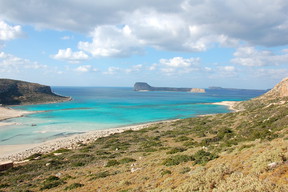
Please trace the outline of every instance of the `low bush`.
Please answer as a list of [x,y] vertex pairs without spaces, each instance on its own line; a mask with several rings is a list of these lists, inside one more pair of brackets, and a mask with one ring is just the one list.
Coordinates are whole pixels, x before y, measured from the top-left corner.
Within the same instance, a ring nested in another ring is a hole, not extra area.
[[41,184],[44,185],[40,188],[41,190],[50,189],[56,187],[60,185],[64,184],[66,183],[59,178],[60,177],[53,176],[49,176],[49,177],[45,179],[45,181]]
[[103,178],[107,177],[111,175],[108,171],[102,171],[104,172],[100,172],[92,175],[92,178],[89,180],[95,180],[96,179]]
[[65,188],[65,190],[70,190],[75,189],[81,187],[85,186],[83,185],[85,184],[78,183],[74,183],[70,185]]
[[167,154],[174,154],[180,152],[186,151],[187,149],[180,147],[175,147],[177,148],[172,148],[171,150],[166,153]]
[[106,165],[106,167],[110,167],[115,166],[120,164],[120,162],[116,160],[109,160]]
[[136,160],[132,158],[124,158],[120,160],[119,159],[119,163],[124,164],[132,162],[135,162]]
[[194,162],[194,164],[199,164],[204,165],[211,160],[218,158],[218,155],[208,152],[207,152],[203,150],[201,150],[197,151],[193,156]]
[[190,156],[186,155],[175,155],[177,156],[173,156],[168,158],[164,160],[163,164],[167,166],[179,165],[180,163],[185,162],[191,161],[194,159]]
[[169,175],[173,173],[169,170],[162,170],[161,172],[161,176],[167,175],[168,174]]

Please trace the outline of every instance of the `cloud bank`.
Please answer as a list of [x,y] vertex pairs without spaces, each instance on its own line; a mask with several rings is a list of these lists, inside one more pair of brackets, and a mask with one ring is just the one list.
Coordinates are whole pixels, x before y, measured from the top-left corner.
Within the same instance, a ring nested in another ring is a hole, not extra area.
[[[74,31],[91,35],[92,41],[79,42],[78,46],[80,50],[85,51],[96,57],[100,56],[107,57],[121,57],[136,54],[141,54],[145,46],[148,46],[163,50],[176,51],[186,51],[191,52],[204,51],[213,46],[217,43],[224,46],[233,46],[242,41],[254,46],[276,46],[287,45],[288,41],[288,17],[287,13],[288,7],[288,1],[284,0],[271,1],[267,0],[258,1],[244,0],[240,1],[236,0],[221,0],[217,1],[205,0],[172,0],[168,2],[163,0],[154,1],[150,0],[141,0],[137,1],[123,0],[114,1],[110,0],[103,1],[85,0],[70,0],[52,1],[40,0],[36,1],[24,0],[20,1],[14,0],[5,1],[0,1],[0,18],[8,21],[36,26],[38,28],[46,28],[50,29]],[[13,38],[13,34],[1,37],[6,39]],[[20,27],[16,26],[9,30],[18,31]]]

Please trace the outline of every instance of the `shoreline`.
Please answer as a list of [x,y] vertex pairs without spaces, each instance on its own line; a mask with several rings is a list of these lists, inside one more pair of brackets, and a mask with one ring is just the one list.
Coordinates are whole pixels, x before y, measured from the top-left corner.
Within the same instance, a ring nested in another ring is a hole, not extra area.
[[[0,145],[1,150],[0,151],[0,161],[5,161],[9,160],[14,161],[21,161],[26,158],[33,154],[38,153],[48,153],[56,150],[60,148],[76,149],[81,144],[87,144],[92,142],[99,138],[108,136],[112,134],[119,133],[129,130],[139,130],[161,122],[171,122],[179,120],[177,118],[172,120],[167,120],[140,124],[121,127],[102,130],[89,131],[85,133],[72,135],[71,136],[58,138],[44,142],[35,144],[30,144],[8,145]],[[13,122],[3,122],[3,120],[20,117],[31,114],[36,112],[22,111],[8,108],[4,107],[0,107],[0,123],[0,127],[7,125],[13,125]],[[234,108],[236,103],[239,103],[239,101],[221,101],[223,102],[208,103],[215,105],[222,105],[227,106],[229,110],[235,112],[240,111]]]
[[5,120],[11,119],[13,118],[22,117],[26,115],[36,113],[34,112],[18,110],[13,109],[8,107],[4,107],[0,106],[0,126],[9,125],[13,124],[14,123],[2,122]]
[[242,101],[221,101],[223,102],[218,102],[212,103],[210,104],[216,105],[220,105],[227,106],[229,110],[233,111],[231,112],[237,112],[241,110],[235,108],[235,105],[239,103],[240,102]]
[[102,130],[97,130],[88,132],[81,134],[76,134],[71,136],[58,138],[44,142],[35,144],[30,144],[8,145],[0,145],[1,148],[0,153],[0,162],[9,160],[10,161],[21,161],[33,154],[38,153],[48,153],[56,150],[62,148],[74,149],[78,148],[82,144],[87,144],[92,142],[99,138],[108,136],[117,133],[121,133],[128,130],[134,130],[132,131],[138,130],[149,127],[149,126],[163,122],[171,122],[179,120],[174,118],[174,120],[170,120],[153,122],[141,124],[122,127],[108,129]]

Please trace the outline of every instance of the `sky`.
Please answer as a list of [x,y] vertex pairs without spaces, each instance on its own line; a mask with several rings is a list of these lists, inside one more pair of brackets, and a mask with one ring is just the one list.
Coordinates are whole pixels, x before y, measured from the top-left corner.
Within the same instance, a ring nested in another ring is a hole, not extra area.
[[0,78],[8,78],[40,83],[55,86],[101,86],[132,87],[135,82],[146,82],[153,86],[163,86],[207,88],[211,86],[218,86],[230,88],[268,89],[272,87],[288,75],[288,0],[177,0],[44,0],[0,0]]

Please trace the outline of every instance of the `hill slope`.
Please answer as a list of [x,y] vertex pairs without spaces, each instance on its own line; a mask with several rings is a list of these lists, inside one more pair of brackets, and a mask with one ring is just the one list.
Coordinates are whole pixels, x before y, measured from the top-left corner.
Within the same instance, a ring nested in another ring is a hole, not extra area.
[[137,131],[127,131],[96,140],[87,145],[80,144],[77,150],[63,149],[47,154],[36,154],[30,157],[31,161],[22,164],[14,168],[1,173],[1,191],[17,191],[18,189],[34,191],[70,191],[133,191],[137,192],[146,191],[156,192],[187,191],[224,192],[228,191],[247,192],[253,191],[266,192],[284,192],[288,191],[288,105],[288,98],[275,93],[275,97],[268,100],[261,97],[241,103],[241,107],[248,107],[239,112],[213,115],[201,117],[186,119],[168,123],[159,123],[148,128]]
[[70,98],[57,95],[52,92],[50,87],[48,86],[22,81],[13,80],[9,79],[0,79],[0,104],[7,105],[31,104],[36,104],[52,102],[57,102],[66,101],[70,99]]

